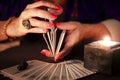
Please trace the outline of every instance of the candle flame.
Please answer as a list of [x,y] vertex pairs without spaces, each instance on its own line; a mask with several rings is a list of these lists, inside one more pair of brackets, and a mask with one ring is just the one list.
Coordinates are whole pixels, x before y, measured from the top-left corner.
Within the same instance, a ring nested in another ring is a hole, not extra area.
[[103,40],[106,41],[110,41],[111,40],[110,37],[106,36],[106,38],[105,36]]
[[106,36],[105,38],[104,36],[104,39],[100,41],[98,41],[99,43],[105,46],[113,46],[117,44],[117,42],[111,41],[110,37]]

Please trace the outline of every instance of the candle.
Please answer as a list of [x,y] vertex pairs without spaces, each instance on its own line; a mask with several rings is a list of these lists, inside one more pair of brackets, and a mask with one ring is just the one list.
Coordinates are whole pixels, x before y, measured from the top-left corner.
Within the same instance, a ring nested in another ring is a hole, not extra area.
[[89,44],[85,45],[84,52],[84,66],[89,69],[92,70],[107,74],[112,74],[119,73],[120,71],[120,42],[111,41],[110,38],[111,37],[106,37],[102,40],[93,42]]

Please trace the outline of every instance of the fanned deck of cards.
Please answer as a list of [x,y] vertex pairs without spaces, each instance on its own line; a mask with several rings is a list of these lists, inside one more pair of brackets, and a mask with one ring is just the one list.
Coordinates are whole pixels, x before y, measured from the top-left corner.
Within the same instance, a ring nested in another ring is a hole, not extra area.
[[56,42],[56,34],[57,28],[54,28],[53,30],[52,28],[50,32],[47,32],[47,34],[43,34],[43,36],[47,45],[48,49],[51,51],[52,55],[56,55],[58,52],[59,54],[59,52],[61,48],[62,44],[65,34],[66,31],[62,31],[62,33],[61,33],[57,46],[56,44],[57,40]]
[[[60,50],[63,42],[66,31],[62,31],[60,35],[58,42],[57,40],[57,36],[58,38],[57,31],[59,29],[55,28],[50,29],[46,34],[43,34],[44,39],[46,43],[49,50],[49,52],[50,50],[53,56],[54,54],[54,56],[59,53]],[[57,43],[58,43],[58,44],[57,45]]]
[[4,75],[9,77],[14,80],[76,80],[76,79],[85,77],[92,74],[95,74],[96,72],[91,71],[85,68],[84,67],[84,63],[82,61],[78,60],[70,60],[57,63],[50,63],[42,61],[36,60],[30,60],[32,61],[27,61],[28,65],[29,64],[28,68],[22,71],[19,71],[17,68],[18,65],[5,69],[1,70],[1,73],[4,74]]

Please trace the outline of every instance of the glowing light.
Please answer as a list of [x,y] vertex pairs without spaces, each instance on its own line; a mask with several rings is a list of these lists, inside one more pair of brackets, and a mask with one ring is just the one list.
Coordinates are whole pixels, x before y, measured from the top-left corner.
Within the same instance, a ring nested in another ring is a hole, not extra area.
[[103,45],[106,46],[113,46],[117,44],[117,42],[111,41],[110,37],[106,36],[103,40],[99,41],[98,42],[98,43]]
[[110,41],[111,40],[110,37],[107,36],[102,40],[106,41]]

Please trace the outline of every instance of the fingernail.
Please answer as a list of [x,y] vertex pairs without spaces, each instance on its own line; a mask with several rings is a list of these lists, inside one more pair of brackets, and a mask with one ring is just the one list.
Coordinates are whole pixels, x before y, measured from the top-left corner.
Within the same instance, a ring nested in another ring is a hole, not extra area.
[[58,62],[62,60],[61,58],[56,58],[55,61]]
[[53,23],[49,23],[49,27],[52,28],[54,28],[54,24]]
[[60,23],[58,22],[56,22],[54,23],[56,27],[59,27],[60,25]]
[[57,17],[56,15],[52,14],[51,13],[51,17],[54,19],[58,18]]
[[61,6],[57,6],[56,8],[57,10],[61,10],[63,8]]
[[46,53],[43,49],[41,52],[42,55],[46,55]]

